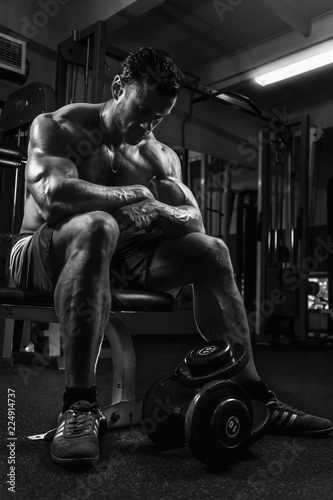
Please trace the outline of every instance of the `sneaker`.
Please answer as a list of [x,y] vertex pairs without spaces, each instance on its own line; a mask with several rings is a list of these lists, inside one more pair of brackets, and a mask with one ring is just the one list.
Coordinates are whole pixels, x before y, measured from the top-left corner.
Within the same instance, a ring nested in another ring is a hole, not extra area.
[[56,433],[51,445],[51,457],[58,465],[62,466],[91,465],[97,462],[99,455],[99,446],[98,437],[101,431],[106,429],[106,419],[102,412],[98,409],[98,403],[91,404],[87,401],[78,401],[71,406],[70,409],[59,416]]
[[323,436],[328,434],[333,431],[333,425],[330,420],[308,414],[279,401],[273,391],[268,391],[271,397],[267,404],[267,406],[271,413],[270,422],[270,432],[277,434],[303,436]]

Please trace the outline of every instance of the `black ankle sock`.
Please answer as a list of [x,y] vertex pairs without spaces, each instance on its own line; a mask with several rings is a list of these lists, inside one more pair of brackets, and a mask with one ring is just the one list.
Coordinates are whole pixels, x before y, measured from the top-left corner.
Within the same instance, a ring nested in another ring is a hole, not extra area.
[[94,384],[91,388],[86,388],[66,387],[63,397],[63,407],[62,411],[63,413],[69,409],[75,402],[82,400],[88,401],[91,404],[97,401],[97,388]]
[[264,383],[260,380],[259,381],[255,381],[245,382],[241,383],[241,385],[246,391],[251,399],[254,399],[260,401],[264,403],[267,403],[271,396],[270,395]]

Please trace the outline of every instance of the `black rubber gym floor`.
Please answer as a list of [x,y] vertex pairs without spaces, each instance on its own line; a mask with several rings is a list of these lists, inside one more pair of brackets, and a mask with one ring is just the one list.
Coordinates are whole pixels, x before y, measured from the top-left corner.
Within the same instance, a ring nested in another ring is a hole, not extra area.
[[[26,436],[54,428],[60,408],[64,382],[64,372],[43,367],[16,364],[13,369],[1,369],[1,422],[2,444],[0,452],[1,464],[1,499],[38,500],[112,499],[116,500],[137,499],[159,500],[184,499],[222,499],[243,500],[266,499],[333,499],[333,437],[318,439],[266,435],[247,450],[240,461],[216,473],[210,472],[188,452],[186,448],[170,452],[160,452],[157,448],[139,428],[108,433],[102,438],[99,462],[96,467],[83,471],[75,472],[58,467],[50,458],[50,443],[43,441],[30,442]],[[268,387],[276,391],[280,399],[306,411],[333,419],[333,389],[332,348],[307,348],[297,349],[254,346],[257,367]],[[133,337],[137,355],[137,384],[138,398],[142,396],[151,382],[173,370],[188,349],[198,344],[198,338],[188,337]],[[15,463],[15,494],[9,491],[9,458],[13,457],[7,441],[7,389],[16,390],[16,420]],[[102,406],[110,402],[111,372],[111,360],[99,360],[97,379]]]

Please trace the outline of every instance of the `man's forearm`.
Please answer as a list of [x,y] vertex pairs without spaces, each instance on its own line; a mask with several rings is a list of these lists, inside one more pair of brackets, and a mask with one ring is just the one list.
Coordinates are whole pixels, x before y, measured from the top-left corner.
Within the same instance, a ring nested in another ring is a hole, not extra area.
[[54,223],[76,214],[97,210],[101,210],[111,214],[117,209],[144,199],[153,197],[149,190],[143,186],[138,185],[118,187],[107,187],[95,184],[79,179],[65,179],[54,187],[45,192],[44,203],[39,203],[41,216],[50,223]]
[[157,227],[164,233],[169,236],[174,237],[194,232],[200,232],[204,233],[205,231],[202,220],[202,216],[195,207],[189,206],[182,206],[174,207],[160,202],[160,206],[158,212],[158,216]]

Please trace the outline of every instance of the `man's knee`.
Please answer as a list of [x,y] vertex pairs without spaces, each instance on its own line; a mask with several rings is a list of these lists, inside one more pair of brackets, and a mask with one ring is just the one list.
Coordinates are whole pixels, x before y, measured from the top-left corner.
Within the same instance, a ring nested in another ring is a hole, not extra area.
[[206,256],[205,263],[206,266],[214,269],[217,267],[226,271],[232,271],[232,267],[231,263],[229,250],[227,246],[223,240],[219,238],[210,236],[206,236],[205,241],[206,250],[205,255]]
[[115,247],[119,236],[119,230],[118,225],[112,215],[102,211],[92,211],[78,217],[75,223],[77,227],[75,228],[76,240],[78,244],[95,248],[105,249],[103,248]]

